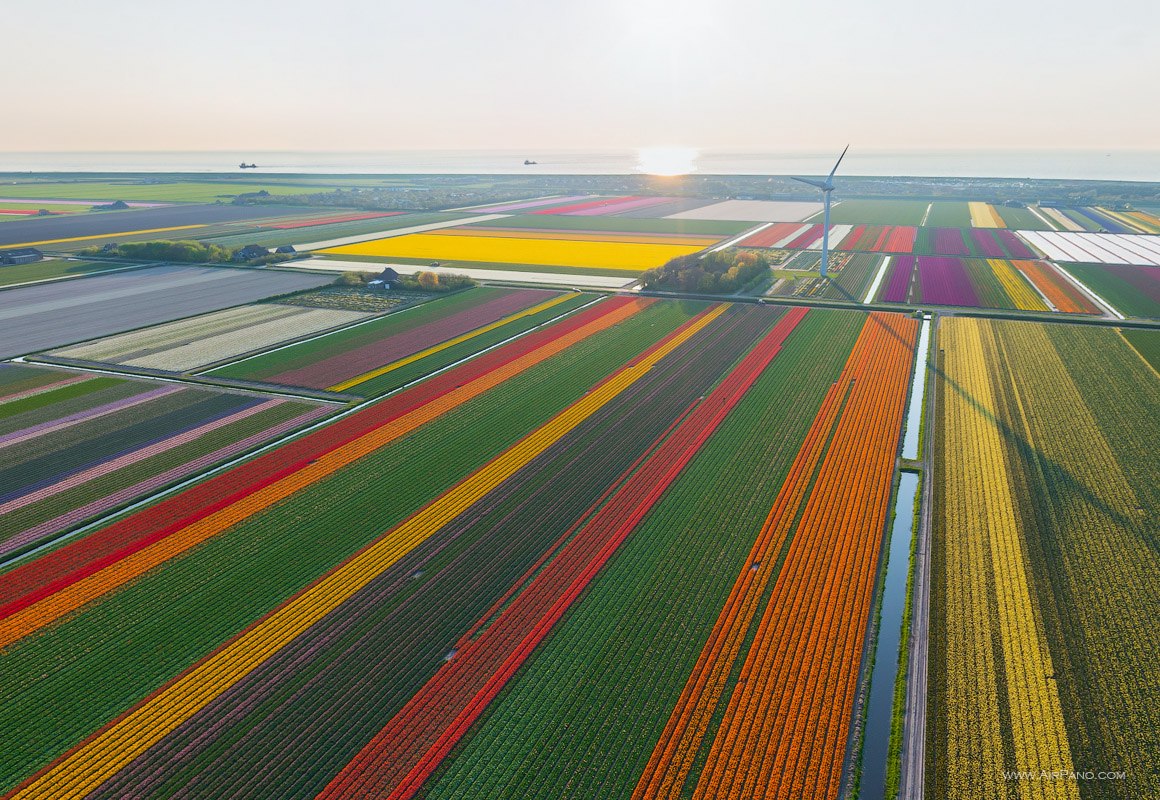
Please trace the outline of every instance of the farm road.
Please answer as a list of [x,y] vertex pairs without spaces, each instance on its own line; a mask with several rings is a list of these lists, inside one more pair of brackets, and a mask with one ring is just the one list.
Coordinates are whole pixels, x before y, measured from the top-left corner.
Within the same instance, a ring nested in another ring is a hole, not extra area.
[[[925,431],[922,459],[921,507],[914,561],[914,574],[910,647],[904,716],[899,797],[903,800],[924,800],[926,760],[928,669],[930,614],[931,548],[933,505],[933,455],[934,450],[938,380],[941,375],[937,368],[930,370],[925,390],[928,398],[923,424]],[[938,327],[940,316],[933,316],[929,359],[938,364]]]

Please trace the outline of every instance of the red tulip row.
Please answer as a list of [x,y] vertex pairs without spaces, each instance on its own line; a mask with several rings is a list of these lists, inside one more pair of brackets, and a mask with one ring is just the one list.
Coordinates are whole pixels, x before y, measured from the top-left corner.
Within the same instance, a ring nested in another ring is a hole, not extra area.
[[[305,468],[317,459],[477,380],[481,391],[488,387],[490,374],[507,378],[512,367],[527,369],[557,351],[556,343],[578,341],[651,302],[615,297],[471,361],[226,472],[7,573],[0,589],[0,620],[5,618],[151,545],[289,475]],[[464,393],[460,403],[470,397]]]
[[341,349],[329,357],[318,358],[307,364],[266,377],[269,382],[291,386],[300,386],[323,389],[424,350],[434,344],[447,341],[463,334],[559,296],[558,292],[543,290],[518,290],[505,293],[481,303],[475,304],[447,317],[426,322],[403,331],[392,331],[388,336],[371,340],[360,346]]
[[542,215],[571,214],[577,212],[592,212],[606,207],[618,205],[627,201],[647,199],[634,196],[616,196],[552,206],[546,208],[540,208],[527,212],[531,214]]
[[771,225],[745,238],[736,244],[740,247],[771,248],[784,239],[792,235],[802,227],[802,223],[790,222],[784,222]]
[[899,314],[872,313],[841,377],[852,387],[799,522],[702,772],[693,798],[835,798],[851,720],[853,699],[885,525],[918,323]]
[[[213,699],[103,784],[94,798],[146,794],[180,774],[189,778],[179,796],[228,793],[232,796],[280,796],[293,775],[285,765],[309,763],[318,791],[350,758],[350,749],[368,741],[439,668],[443,656],[471,624],[564,529],[590,514],[597,498],[693,399],[707,391],[726,368],[777,320],[771,309],[717,306],[703,312],[598,383],[575,404],[431,504],[431,509],[383,534],[379,541],[397,540],[409,529],[427,537],[400,561],[376,567],[372,548],[353,558],[321,581],[335,586],[334,574],[365,575],[371,582],[280,647],[252,671],[215,684]],[[505,479],[502,465],[562,434],[550,448]],[[433,517],[450,501],[463,510],[439,528]],[[251,630],[286,631],[268,616]],[[602,387],[623,387],[611,402]],[[417,569],[424,574],[421,582],[411,579]],[[233,659],[219,665],[228,671]]]
[[807,312],[797,307],[789,312],[704,400],[698,402],[655,441],[651,451],[621,476],[628,479],[578,533],[567,532],[555,557],[546,563],[514,598],[504,597],[472,629],[482,633],[464,636],[454,656],[330,784],[321,797],[341,797],[390,794],[393,798],[412,797],[512,676],[528,658],[613,555],[780,350],[781,344]]

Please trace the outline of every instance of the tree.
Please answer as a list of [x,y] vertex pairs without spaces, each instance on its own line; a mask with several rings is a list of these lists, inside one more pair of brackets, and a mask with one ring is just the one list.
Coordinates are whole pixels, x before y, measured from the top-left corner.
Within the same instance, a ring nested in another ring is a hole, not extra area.
[[436,273],[428,271],[419,272],[418,279],[419,285],[426,290],[434,290],[438,288],[439,282],[439,277]]
[[186,240],[180,241],[162,241],[122,243],[106,253],[102,248],[100,254],[147,260],[179,262],[210,263],[230,261],[234,251],[219,245]]
[[741,290],[769,268],[769,262],[765,257],[754,252],[730,248],[723,251],[686,255],[674,258],[661,267],[649,270],[641,277],[645,287],[699,293],[731,293]]

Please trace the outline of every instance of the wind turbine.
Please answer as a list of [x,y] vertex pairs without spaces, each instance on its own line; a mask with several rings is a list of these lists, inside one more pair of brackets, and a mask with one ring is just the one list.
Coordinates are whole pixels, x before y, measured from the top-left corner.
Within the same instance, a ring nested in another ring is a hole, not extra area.
[[828,263],[831,193],[834,189],[833,178],[835,173],[849,146],[847,145],[827,177],[824,181],[796,177],[792,179],[819,188],[823,194],[824,215],[822,249],[820,272],[821,277],[827,277],[828,271]]

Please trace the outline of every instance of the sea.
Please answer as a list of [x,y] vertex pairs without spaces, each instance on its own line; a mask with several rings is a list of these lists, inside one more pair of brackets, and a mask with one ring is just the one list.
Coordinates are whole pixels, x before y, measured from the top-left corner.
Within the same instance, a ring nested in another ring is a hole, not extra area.
[[[246,151],[60,152],[0,152],[0,173],[51,172],[218,173],[259,174],[525,174],[622,175],[648,173],[653,148],[611,150],[408,150],[372,152]],[[941,150],[919,151],[859,150],[855,145],[842,163],[841,174],[861,176],[1011,178],[1160,182],[1160,150]],[[828,152],[763,152],[683,148],[678,171],[712,175],[814,175],[828,173],[837,154]],[[258,165],[242,173],[237,166],[242,161]]]

